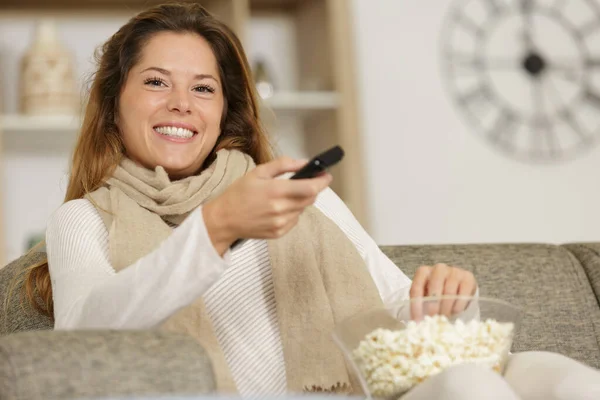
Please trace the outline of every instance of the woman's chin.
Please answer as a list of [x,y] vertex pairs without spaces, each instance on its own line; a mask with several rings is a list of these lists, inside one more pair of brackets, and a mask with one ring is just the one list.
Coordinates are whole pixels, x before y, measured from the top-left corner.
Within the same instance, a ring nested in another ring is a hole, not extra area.
[[169,176],[171,180],[179,180],[196,174],[202,165],[197,165],[197,163],[192,164],[172,163],[166,163],[161,165],[165,170]]

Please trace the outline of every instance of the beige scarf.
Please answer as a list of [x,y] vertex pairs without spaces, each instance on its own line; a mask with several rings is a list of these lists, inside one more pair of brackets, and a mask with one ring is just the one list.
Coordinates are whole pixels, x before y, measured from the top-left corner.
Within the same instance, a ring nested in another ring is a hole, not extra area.
[[[332,332],[336,323],[359,312],[382,306],[378,291],[362,259],[354,246],[335,224],[313,206],[305,210],[296,226],[280,239],[267,241],[271,263],[278,321],[280,329],[289,392],[309,392],[313,391],[359,393],[361,388],[351,375],[342,353],[332,339]],[[168,237],[172,230],[168,223],[179,224],[198,206],[223,192],[231,183],[255,167],[251,157],[238,151],[220,150],[214,162],[199,175],[172,182],[163,168],[159,166],[153,171],[139,167],[125,157],[106,185],[87,196],[97,207],[109,232],[110,259],[115,269],[120,271],[157,247],[160,242]],[[194,337],[203,345],[212,361],[218,390],[225,393],[238,392],[201,297],[192,304],[176,313],[163,324],[160,328],[186,333]]]

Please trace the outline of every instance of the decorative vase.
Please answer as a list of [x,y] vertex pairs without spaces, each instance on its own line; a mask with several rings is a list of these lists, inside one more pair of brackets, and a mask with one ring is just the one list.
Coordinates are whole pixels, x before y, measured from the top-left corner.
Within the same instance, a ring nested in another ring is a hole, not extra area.
[[56,25],[53,20],[45,19],[37,25],[34,41],[22,59],[21,70],[21,81],[20,106],[22,114],[35,115],[73,115],[78,112],[79,102],[71,53],[59,42]]
[[275,88],[273,82],[270,72],[267,67],[265,61],[261,59],[256,61],[254,68],[254,78],[258,94],[263,99],[267,99],[273,96]]

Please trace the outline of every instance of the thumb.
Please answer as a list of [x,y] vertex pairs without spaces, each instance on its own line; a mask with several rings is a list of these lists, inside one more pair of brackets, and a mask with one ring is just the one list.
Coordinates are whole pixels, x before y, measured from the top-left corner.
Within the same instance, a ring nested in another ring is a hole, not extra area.
[[307,162],[307,160],[299,160],[288,157],[281,157],[263,164],[259,165],[255,170],[258,177],[266,179],[274,178],[282,174],[289,172],[294,172],[302,168]]

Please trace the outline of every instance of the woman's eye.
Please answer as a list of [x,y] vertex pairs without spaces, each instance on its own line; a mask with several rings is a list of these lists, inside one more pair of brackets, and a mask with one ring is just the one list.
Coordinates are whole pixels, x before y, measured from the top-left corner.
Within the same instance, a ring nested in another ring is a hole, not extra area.
[[210,87],[212,86],[204,85],[203,85],[196,87],[194,90],[201,93],[214,93],[214,88]]
[[145,81],[145,84],[152,86],[160,86],[164,85],[164,81],[162,79],[156,78],[150,78]]

